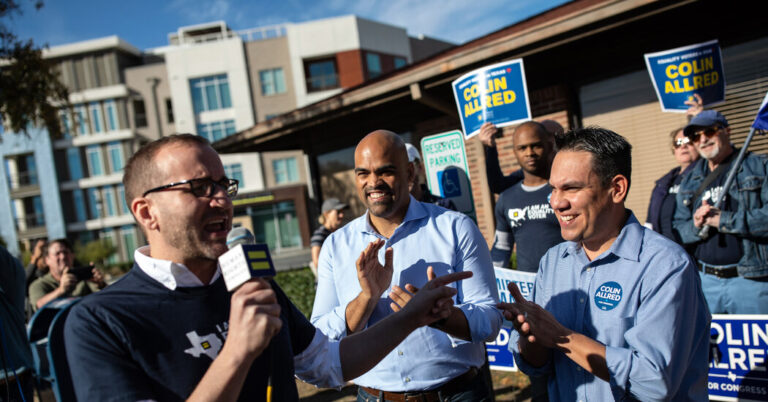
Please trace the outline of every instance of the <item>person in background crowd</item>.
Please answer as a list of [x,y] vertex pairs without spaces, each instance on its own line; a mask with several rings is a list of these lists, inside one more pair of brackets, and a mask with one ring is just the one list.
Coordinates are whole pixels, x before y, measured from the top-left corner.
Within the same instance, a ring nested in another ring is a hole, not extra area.
[[[486,172],[490,190],[494,193],[499,194],[524,179],[523,169],[519,169],[506,176],[502,172],[500,167],[498,151],[496,147],[495,137],[499,131],[497,127],[492,123],[486,122],[481,127],[478,137],[484,145]],[[563,128],[560,124],[553,120],[544,120],[540,122],[550,134],[555,135],[563,133]]]
[[68,239],[57,239],[49,242],[42,251],[50,272],[31,283],[29,291],[29,301],[35,310],[40,308],[49,302],[61,297],[80,297],[85,296],[105,287],[106,283],[100,271],[94,267],[74,267],[74,254]]
[[318,218],[320,225],[314,232],[310,239],[312,264],[311,269],[317,278],[317,267],[320,251],[323,243],[328,236],[342,225],[344,215],[343,210],[347,209],[348,205],[339,201],[337,198],[329,198],[323,202],[321,209],[321,214]]
[[508,267],[513,246],[517,243],[517,270],[536,273],[541,258],[548,249],[562,241],[559,225],[549,202],[551,192],[548,182],[552,160],[556,152],[554,136],[539,123],[530,121],[519,125],[513,133],[513,152],[524,173],[524,180],[503,191],[498,200],[495,208],[496,226],[495,239],[490,253],[495,267]]
[[25,270],[26,284],[26,292],[28,292],[29,287],[33,281],[43,276],[47,273],[48,269],[45,265],[45,259],[43,254],[43,250],[46,244],[46,239],[37,239],[34,243],[33,252],[31,256],[30,261]]
[[553,401],[668,400],[707,401],[708,360],[710,317],[692,259],[679,245],[641,225],[624,204],[631,184],[631,145],[620,135],[600,127],[589,127],[569,132],[558,138],[558,152],[553,162],[550,180],[552,191],[550,203],[558,218],[564,242],[550,249],[541,260],[533,292],[533,301],[526,301],[514,282],[507,285],[516,303],[499,304],[515,327],[508,341],[519,368],[530,375],[549,374],[549,396]]
[[389,131],[377,130],[364,137],[355,149],[355,171],[358,196],[368,211],[329,236],[320,254],[318,287],[311,321],[331,339],[341,339],[389,317],[408,302],[410,295],[436,273],[471,271],[474,275],[460,284],[451,316],[429,328],[420,328],[367,374],[353,380],[359,386],[358,401],[378,400],[427,400],[490,401],[494,392],[481,372],[486,358],[484,342],[495,339],[502,322],[501,314],[495,307],[498,296],[488,248],[477,226],[466,215],[418,201],[409,194],[409,184],[413,182],[414,168],[409,162],[405,144],[399,136]]
[[33,401],[33,379],[31,373],[33,362],[25,327],[25,289],[24,284],[25,280],[24,271],[21,264],[16,258],[12,257],[4,247],[0,245],[0,401],[6,402]]
[[[513,152],[524,174],[524,179],[501,193],[495,207],[496,229],[491,255],[494,265],[500,267],[508,267],[513,246],[517,245],[516,254],[517,270],[536,273],[541,259],[547,250],[563,241],[557,219],[549,203],[551,190],[548,182],[552,161],[556,152],[554,136],[541,124],[533,121],[520,124],[512,134],[513,142]],[[534,402],[547,400],[547,377],[532,376],[531,381],[531,397]]]
[[[647,213],[646,226],[682,245],[679,235],[673,230],[672,223],[676,204],[675,199],[683,176],[699,157],[698,152],[689,138],[683,134],[684,126],[673,130],[670,134],[672,141],[672,152],[678,165],[669,172],[656,181],[651,197]],[[694,94],[693,99],[685,102],[690,106],[686,113],[689,121],[703,110],[702,99],[698,94]]]
[[[728,190],[724,188],[726,178],[738,151],[730,141],[731,132],[727,119],[717,111],[705,110],[693,118],[683,131],[695,146],[701,157],[683,178],[677,196],[673,226],[684,243],[694,246],[693,256],[698,262],[703,290],[712,313],[747,314],[768,314],[768,210],[768,157],[748,152],[740,166],[734,182]],[[721,208],[714,208],[713,204],[724,191],[725,195]],[[700,233],[704,224],[709,227],[708,233]]]
[[234,198],[238,190],[238,181],[227,178],[220,158],[204,137],[188,134],[163,137],[142,147],[127,163],[123,179],[127,203],[149,243],[134,252],[136,264],[119,282],[73,306],[65,324],[66,351],[77,399],[83,401],[178,401],[258,401],[269,400],[290,402],[299,400],[294,374],[309,382],[329,387],[339,387],[344,379],[358,376],[374,365],[415,329],[446,317],[451,312],[454,290],[443,285],[469,277],[464,273],[452,273],[429,282],[415,297],[413,305],[356,335],[337,342],[331,342],[311,325],[275,282],[266,278],[254,278],[228,293],[217,259],[227,251],[226,238],[232,223]]
[[425,183],[426,179],[426,174],[422,159],[416,147],[409,143],[405,143],[409,162],[413,165],[415,174],[413,180],[409,185],[410,193],[416,200],[437,205],[450,210],[458,211],[453,201],[432,194]]
[[684,174],[688,172],[699,157],[698,153],[690,139],[683,132],[683,126],[674,130],[670,134],[672,141],[672,151],[676,161],[679,165],[656,181],[652,192],[647,214],[646,226],[676,242],[682,244],[680,237],[674,230],[672,223],[676,205],[676,197]]

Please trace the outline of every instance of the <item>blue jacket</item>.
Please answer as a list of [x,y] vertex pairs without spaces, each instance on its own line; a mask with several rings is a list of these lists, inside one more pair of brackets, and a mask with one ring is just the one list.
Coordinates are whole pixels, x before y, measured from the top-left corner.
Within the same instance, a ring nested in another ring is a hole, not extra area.
[[[718,230],[722,233],[730,233],[741,238],[744,253],[738,264],[739,275],[749,279],[768,275],[768,157],[747,152],[734,182],[727,194],[739,203],[738,211],[722,211]],[[702,158],[695,163],[690,171],[683,179],[676,199],[677,203],[673,226],[679,233],[682,241],[687,244],[696,243],[702,239],[697,236],[698,230],[693,224],[693,213],[701,204],[701,199],[690,200],[707,175],[706,160]]]
[[652,191],[651,197],[647,214],[646,222],[651,224],[653,230],[660,233],[660,213],[663,201],[680,170],[679,166],[673,169],[656,181],[654,189]]

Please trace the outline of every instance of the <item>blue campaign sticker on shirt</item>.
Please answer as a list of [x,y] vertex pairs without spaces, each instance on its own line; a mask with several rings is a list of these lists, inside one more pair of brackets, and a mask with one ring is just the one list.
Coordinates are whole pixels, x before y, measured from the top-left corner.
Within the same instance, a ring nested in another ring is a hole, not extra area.
[[607,282],[599,286],[594,296],[595,304],[602,310],[607,311],[616,307],[620,302],[622,298],[622,287],[616,282],[610,281],[612,282]]

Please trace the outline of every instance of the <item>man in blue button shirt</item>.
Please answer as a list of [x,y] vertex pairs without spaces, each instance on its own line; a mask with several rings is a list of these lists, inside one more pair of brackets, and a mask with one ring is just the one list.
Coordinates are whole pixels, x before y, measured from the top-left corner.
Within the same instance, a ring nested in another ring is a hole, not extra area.
[[409,164],[404,143],[396,134],[381,130],[369,134],[358,144],[355,154],[355,171],[358,194],[368,212],[330,235],[321,251],[318,270],[318,288],[311,321],[331,338],[337,339],[361,330],[381,320],[399,308],[388,297],[402,305],[408,297],[406,284],[421,286],[427,281],[428,273],[440,275],[450,272],[471,271],[474,275],[459,286],[451,316],[433,328],[422,328],[414,332],[372,370],[354,380],[360,387],[358,399],[404,400],[406,395],[431,400],[450,397],[454,400],[491,400],[491,391],[477,370],[485,361],[484,342],[495,339],[502,322],[501,313],[494,307],[498,299],[493,270],[487,244],[475,224],[465,215],[416,200],[409,195],[408,184],[414,176],[413,166]]
[[601,128],[592,127],[570,132],[558,139],[559,151],[554,160],[550,178],[552,190],[551,204],[557,216],[565,242],[549,250],[541,260],[532,302],[525,301],[514,283],[509,286],[516,303],[501,305],[507,318],[513,321],[516,330],[510,338],[510,347],[520,368],[531,375],[550,374],[549,395],[552,400],[707,400],[708,353],[710,317],[693,262],[681,247],[663,236],[643,227],[624,205],[630,184],[631,164],[631,146],[618,134]]

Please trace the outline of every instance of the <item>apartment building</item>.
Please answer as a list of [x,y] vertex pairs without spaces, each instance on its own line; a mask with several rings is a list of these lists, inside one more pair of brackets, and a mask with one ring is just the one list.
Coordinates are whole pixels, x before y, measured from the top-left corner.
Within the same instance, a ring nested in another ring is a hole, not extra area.
[[[132,261],[132,250],[145,242],[125,203],[121,181],[124,164],[141,144],[176,132],[196,133],[214,142],[280,115],[332,96],[452,46],[434,39],[409,37],[404,29],[352,16],[346,16],[295,24],[286,24],[235,31],[222,21],[180,28],[168,36],[168,46],[142,51],[115,36],[52,47],[43,54],[54,62],[70,94],[71,109],[61,109],[64,138],[51,140],[46,130],[33,127],[29,136],[12,135],[0,144],[0,172],[6,184],[0,186],[0,219],[14,224],[0,224],[0,234],[13,254],[19,254],[33,239],[66,237],[81,244],[97,239],[109,239],[117,250],[109,262]],[[301,149],[271,153],[238,153],[221,155],[228,176],[241,181],[240,195],[235,201],[236,223],[250,228],[276,252],[307,247],[317,209],[308,160]]]

